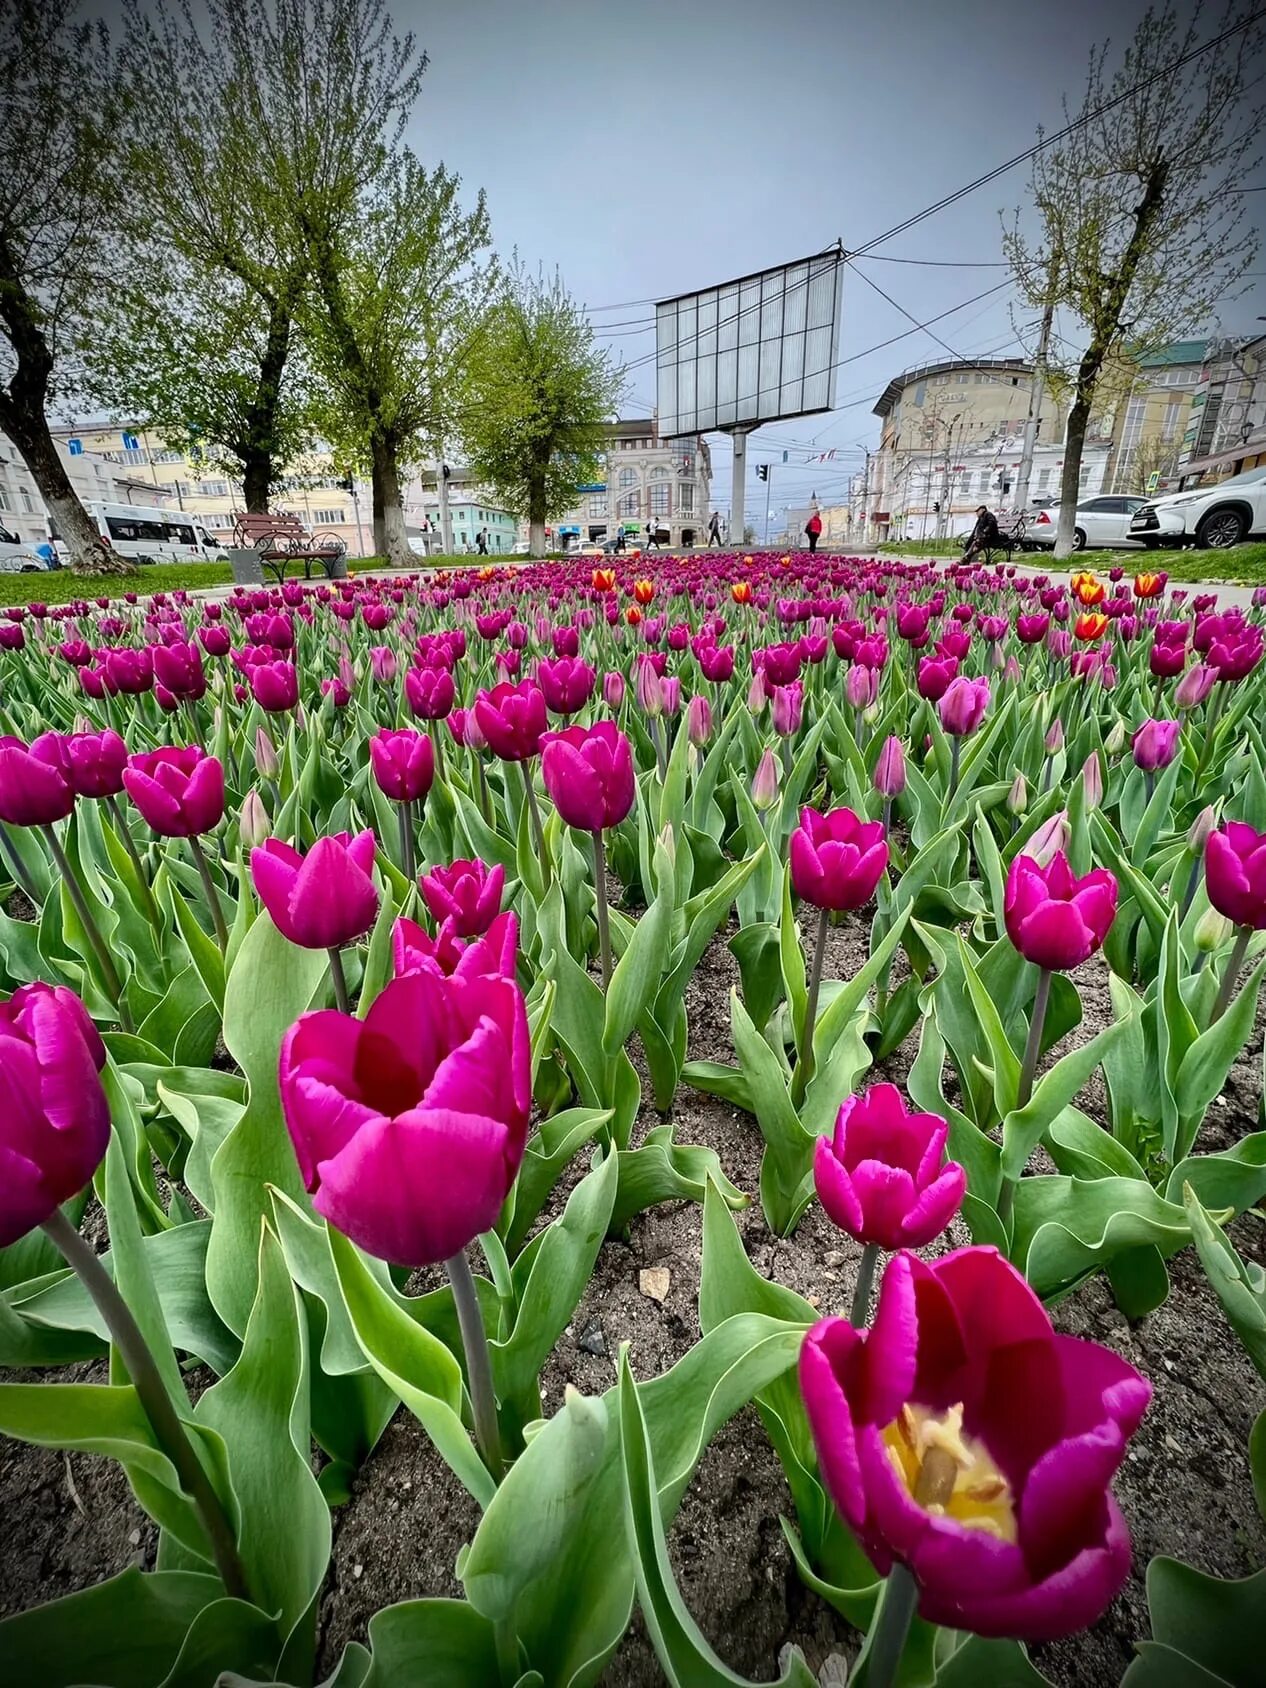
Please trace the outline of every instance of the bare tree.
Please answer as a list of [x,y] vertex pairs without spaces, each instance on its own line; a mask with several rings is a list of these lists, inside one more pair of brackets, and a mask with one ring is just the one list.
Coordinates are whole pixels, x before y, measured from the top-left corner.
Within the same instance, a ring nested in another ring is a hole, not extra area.
[[1070,392],[1056,557],[1071,554],[1083,444],[1101,376],[1110,366],[1155,352],[1176,338],[1206,324],[1252,265],[1259,244],[1241,187],[1255,166],[1262,124],[1262,34],[1254,29],[1256,8],[1233,1],[1209,41],[1205,39],[1203,3],[1182,14],[1170,3],[1147,12],[1110,76],[1107,41],[1091,50],[1086,86],[1069,135],[1034,159],[1031,188],[1039,229],[1030,235],[1019,212],[1003,240],[1021,294],[1037,308],[1050,302],[1075,323],[1082,350],[1051,361]]
[[75,372],[74,350],[93,305],[106,286],[111,259],[110,235],[123,194],[116,139],[122,101],[109,61],[109,44],[103,27],[74,23],[74,0],[7,0],[0,23],[0,328],[0,426],[20,452],[69,551],[72,566],[84,572],[125,571],[131,567],[106,548],[74,490],[48,427],[48,408],[59,387]]

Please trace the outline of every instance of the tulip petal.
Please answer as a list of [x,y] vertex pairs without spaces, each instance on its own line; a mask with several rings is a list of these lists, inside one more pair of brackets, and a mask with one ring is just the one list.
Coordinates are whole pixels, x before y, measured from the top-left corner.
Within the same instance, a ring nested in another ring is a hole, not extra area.
[[848,1397],[849,1381],[864,1362],[863,1348],[865,1337],[847,1321],[839,1318],[822,1320],[809,1332],[802,1347],[799,1364],[799,1381],[819,1457],[819,1464],[825,1486],[846,1522],[856,1530],[865,1518],[865,1497],[858,1460],[853,1416]]
[[495,1223],[511,1181],[505,1164],[506,1128],[494,1119],[453,1112],[416,1110],[392,1120],[376,1119],[361,1129],[339,1154],[319,1166],[321,1184],[313,1203],[318,1212],[369,1253],[392,1262],[413,1267],[436,1264],[454,1255]]
[[1030,1572],[1036,1581],[1054,1573],[1086,1549],[1101,1546],[1107,1525],[1106,1504],[1108,1489],[1125,1453],[1125,1438],[1117,1425],[1108,1423],[1057,1444],[1031,1469],[1020,1504],[1020,1534]]
[[0,1143],[0,1227],[0,1247],[8,1247],[49,1218],[58,1202],[47,1191],[39,1166],[15,1149]]

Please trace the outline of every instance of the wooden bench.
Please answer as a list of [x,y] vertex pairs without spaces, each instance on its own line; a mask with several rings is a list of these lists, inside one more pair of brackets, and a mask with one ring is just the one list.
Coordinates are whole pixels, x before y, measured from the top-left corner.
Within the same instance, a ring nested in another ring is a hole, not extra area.
[[310,579],[314,565],[329,578],[343,578],[346,574],[346,544],[340,536],[329,532],[309,535],[297,514],[286,512],[264,513],[234,512],[234,543],[238,548],[255,550],[259,556],[262,568],[275,575],[279,585],[284,578],[287,566],[292,563],[303,563],[304,579]]

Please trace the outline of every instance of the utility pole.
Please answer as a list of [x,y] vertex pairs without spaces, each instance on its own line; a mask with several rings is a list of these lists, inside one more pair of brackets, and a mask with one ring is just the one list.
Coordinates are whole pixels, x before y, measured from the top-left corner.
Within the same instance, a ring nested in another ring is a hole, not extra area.
[[770,487],[773,464],[765,465],[765,473],[764,478],[766,487],[765,510],[763,532],[765,547],[769,546],[770,506]]
[[448,494],[449,469],[444,459],[444,449],[441,441],[437,478],[437,484],[441,529],[441,538],[444,556],[453,556],[453,536]]
[[1022,512],[1028,504],[1034,454],[1040,423],[1040,416],[1053,320],[1056,256],[1052,253],[1048,278],[1047,301],[1044,308],[1036,353],[1020,462],[1013,492],[1013,509]]
[[951,419],[947,429],[945,461],[943,465],[939,501],[940,506],[935,526],[935,535],[938,540],[944,538],[947,524],[950,480],[950,462],[954,446],[954,427],[961,421],[961,411]]
[[725,431],[730,433],[733,447],[732,486],[729,531],[729,543],[737,549],[743,545],[745,502],[745,485],[747,434],[754,430],[749,426],[741,424]]

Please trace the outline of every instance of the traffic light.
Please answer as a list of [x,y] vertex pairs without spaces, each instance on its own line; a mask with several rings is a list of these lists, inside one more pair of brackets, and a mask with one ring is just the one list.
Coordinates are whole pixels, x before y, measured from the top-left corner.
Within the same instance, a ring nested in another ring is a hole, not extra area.
[[756,467],[757,478],[763,481],[768,481],[769,475],[769,464],[761,464]]
[[343,478],[338,483],[341,489],[346,491],[350,495],[355,494],[355,480],[350,474]]
[[935,501],[933,504],[933,513],[939,514],[941,510],[941,505],[939,501]]

